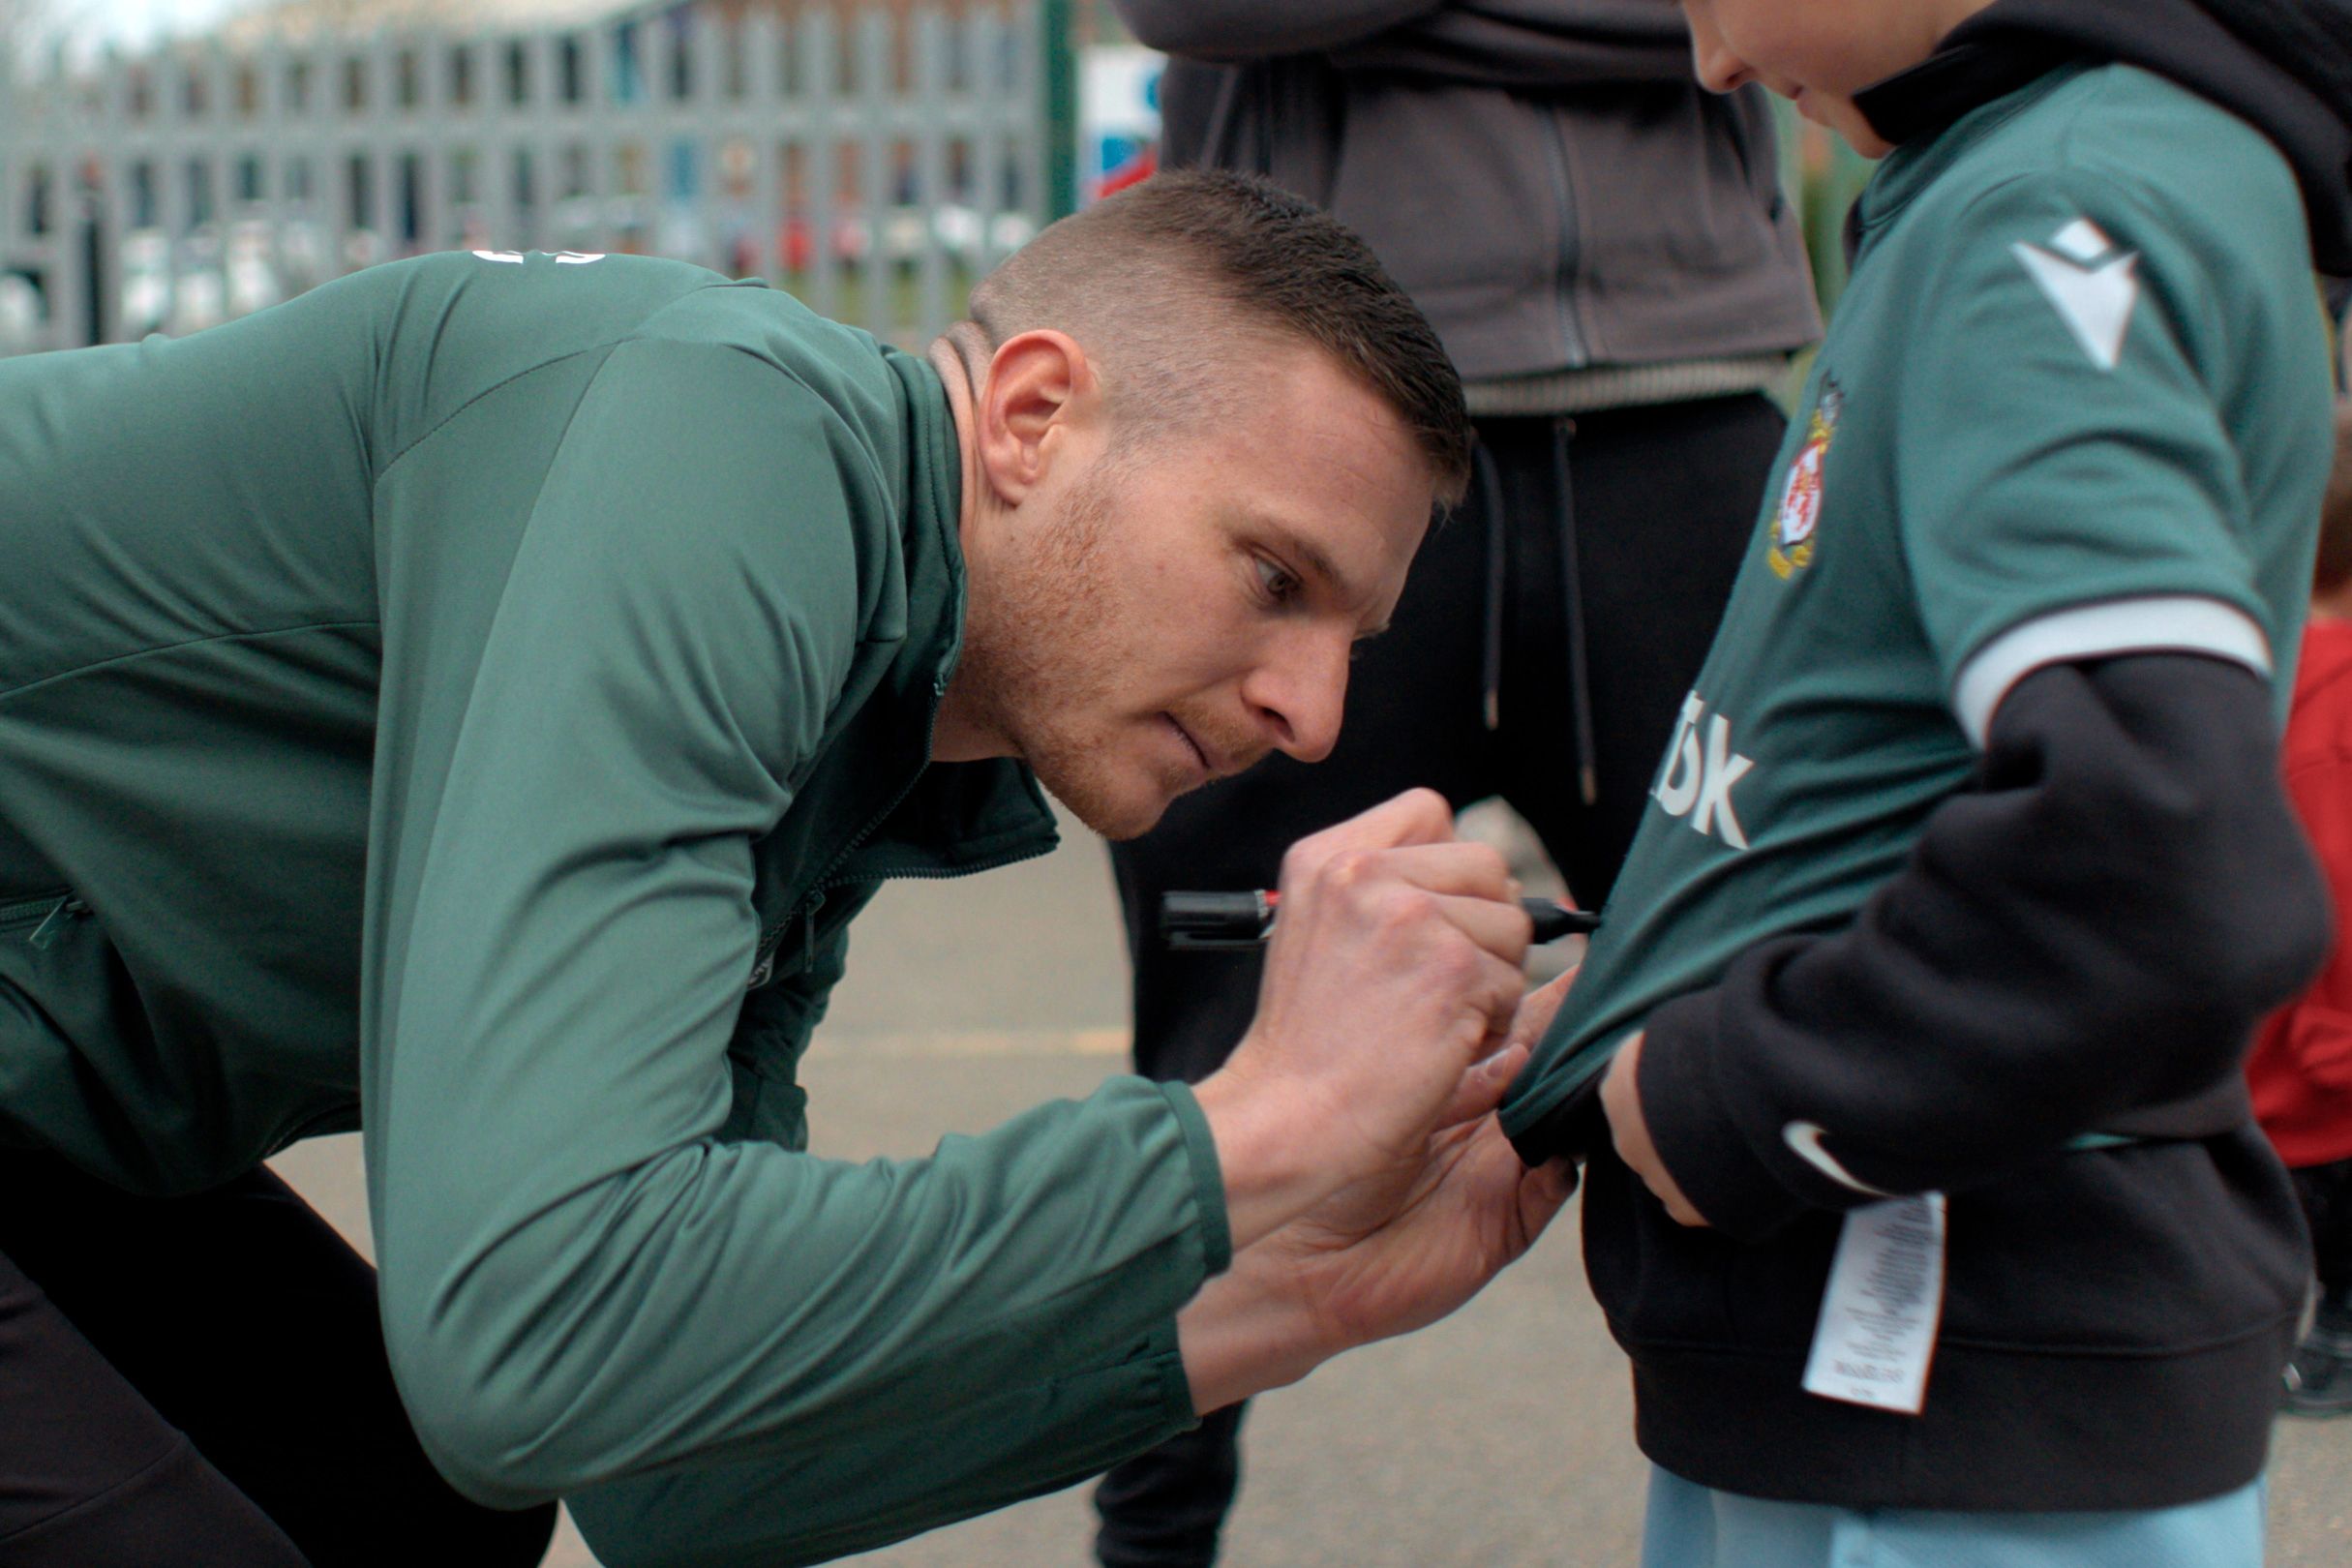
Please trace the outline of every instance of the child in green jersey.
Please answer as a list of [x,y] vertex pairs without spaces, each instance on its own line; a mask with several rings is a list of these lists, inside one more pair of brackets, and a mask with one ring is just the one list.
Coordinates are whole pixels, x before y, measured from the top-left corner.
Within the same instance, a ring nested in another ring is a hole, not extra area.
[[1646,1560],[1666,1566],[2257,1563],[2261,1475],[2276,1389],[2301,1307],[2305,1245],[2290,1187],[2250,1118],[2239,1067],[2255,1022],[2311,975],[2328,936],[2324,896],[2275,763],[2330,455],[2331,378],[2311,271],[2352,272],[2352,7],[2343,0],[1685,0],[1702,78],[1720,91],[1761,81],[1885,163],[1854,213],[1853,278],[1808,385],[1720,633],[1656,776],[1647,815],[1584,968],[1504,1111],[1523,1156],[1591,1153],[1583,1228],[1593,1287],[1635,1365],[1640,1443],[1656,1463]]

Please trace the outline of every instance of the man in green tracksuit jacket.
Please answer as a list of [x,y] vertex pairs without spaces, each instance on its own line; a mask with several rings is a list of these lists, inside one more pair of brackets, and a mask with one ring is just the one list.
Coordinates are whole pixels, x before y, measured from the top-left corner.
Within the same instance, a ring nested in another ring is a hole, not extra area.
[[[1466,460],[1459,390],[1429,329],[1344,229],[1251,182],[1191,175],[1155,183],[1050,231],[975,296],[975,317],[923,361],[696,268],[636,258],[472,253],[383,267],[196,338],[0,364],[0,1553],[29,1563],[531,1560],[545,1516],[501,1558],[488,1545],[499,1515],[387,1491],[304,1511],[347,1470],[401,1471],[322,1438],[297,1461],[251,1458],[281,1384],[338,1383],[330,1311],[256,1333],[296,1279],[240,1280],[245,1235],[204,1243],[205,1282],[140,1280],[137,1258],[254,1210],[259,1162],[306,1134],[364,1130],[389,1374],[431,1464],[475,1503],[516,1511],[563,1495],[610,1564],[814,1561],[1069,1483],[1343,1346],[1447,1312],[1525,1245],[1565,1194],[1558,1175],[1522,1175],[1493,1123],[1527,929],[1497,859],[1453,838],[1434,797],[1405,797],[1294,852],[1259,1026],[1224,1076],[1192,1090],[1125,1078],[916,1161],[847,1166],[808,1158],[795,1068],[844,964],[849,921],[882,880],[995,867],[1051,846],[1039,778],[1103,832],[1140,832],[1174,795],[1277,749],[1312,760],[1331,746],[1351,645],[1385,618],[1436,499],[1458,490]],[[239,1397],[189,1394],[199,1360]],[[395,1517],[441,1531],[395,1549]]]

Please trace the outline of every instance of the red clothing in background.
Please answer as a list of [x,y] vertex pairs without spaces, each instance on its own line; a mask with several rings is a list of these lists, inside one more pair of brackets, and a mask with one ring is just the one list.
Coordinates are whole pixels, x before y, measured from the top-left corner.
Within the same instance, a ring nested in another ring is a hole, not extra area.
[[2352,921],[2352,621],[2313,617],[2307,629],[2286,739],[2285,771],[2290,795],[2327,874],[2337,915],[2337,941],[2327,965],[2307,992],[2265,1021],[2246,1068],[2257,1118],[2287,1166],[2302,1167],[2352,1159],[2352,943],[2345,934]]

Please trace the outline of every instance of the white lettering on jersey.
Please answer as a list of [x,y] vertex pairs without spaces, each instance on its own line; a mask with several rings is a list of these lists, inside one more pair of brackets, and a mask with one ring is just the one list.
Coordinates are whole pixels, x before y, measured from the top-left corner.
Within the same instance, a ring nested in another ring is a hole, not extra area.
[[2113,241],[2089,219],[2076,219],[2053,236],[2047,249],[2019,242],[2011,247],[2027,272],[2056,309],[2079,344],[2102,372],[2115,371],[2141,288],[2136,274],[2138,253],[2117,253]]
[[1666,770],[1653,794],[1670,816],[1680,818],[1688,814],[1697,801],[1703,774],[1703,758],[1695,727],[1705,707],[1695,692],[1687,697],[1668,749]]
[[1730,727],[1727,718],[1717,713],[1709,718],[1704,778],[1691,822],[1694,829],[1704,834],[1713,830],[1735,849],[1746,849],[1747,841],[1734,814],[1731,796],[1734,786],[1754,768],[1753,760],[1730,754]]
[[1708,714],[1704,701],[1694,692],[1686,700],[1667,753],[1666,766],[1652,796],[1670,816],[1687,820],[1696,832],[1716,836],[1737,851],[1750,847],[1734,808],[1733,791],[1754,767],[1752,760],[1732,751],[1731,722],[1720,713]]

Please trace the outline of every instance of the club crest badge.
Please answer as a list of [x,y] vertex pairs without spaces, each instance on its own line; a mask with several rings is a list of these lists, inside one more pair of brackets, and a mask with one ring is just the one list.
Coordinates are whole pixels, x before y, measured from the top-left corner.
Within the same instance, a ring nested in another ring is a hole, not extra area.
[[1815,538],[1824,506],[1824,471],[1842,413],[1844,394],[1833,377],[1825,378],[1808,432],[1808,439],[1791,467],[1771,531],[1767,561],[1776,576],[1786,580],[1811,563],[1816,550]]

